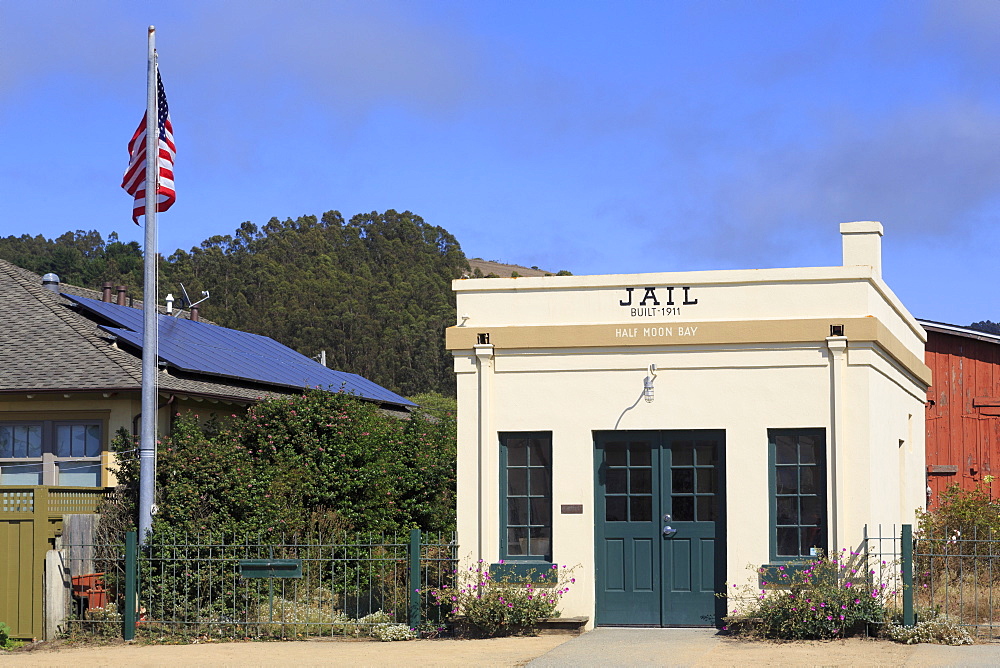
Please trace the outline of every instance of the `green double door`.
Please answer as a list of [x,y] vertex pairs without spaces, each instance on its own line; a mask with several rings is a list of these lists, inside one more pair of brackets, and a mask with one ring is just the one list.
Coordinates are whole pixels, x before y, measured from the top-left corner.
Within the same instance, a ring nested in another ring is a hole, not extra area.
[[724,614],[724,601],[714,595],[724,588],[725,573],[724,432],[720,430],[693,431],[629,431],[595,432],[595,495],[596,625],[674,626],[715,626]]

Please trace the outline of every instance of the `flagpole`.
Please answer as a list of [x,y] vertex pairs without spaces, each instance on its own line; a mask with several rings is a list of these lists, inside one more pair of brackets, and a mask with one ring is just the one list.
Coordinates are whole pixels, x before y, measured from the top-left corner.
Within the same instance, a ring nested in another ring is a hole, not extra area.
[[141,428],[139,450],[140,478],[138,527],[140,541],[145,541],[150,533],[155,499],[155,466],[158,392],[157,387],[158,361],[157,288],[157,249],[156,226],[159,162],[157,83],[157,71],[154,26],[149,26],[148,33],[147,99],[146,116],[146,147],[145,224],[144,251],[143,329]]

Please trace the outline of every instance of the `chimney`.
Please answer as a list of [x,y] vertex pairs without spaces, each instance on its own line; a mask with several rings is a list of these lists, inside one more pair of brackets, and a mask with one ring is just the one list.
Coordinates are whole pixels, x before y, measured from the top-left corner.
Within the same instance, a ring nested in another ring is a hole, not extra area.
[[874,276],[881,277],[882,260],[881,255],[881,238],[883,234],[883,227],[880,222],[871,221],[846,222],[840,225],[843,247],[843,266],[871,266]]
[[106,282],[102,284],[102,301],[108,303],[112,303],[112,292],[113,284],[110,282]]
[[127,306],[126,291],[126,286],[122,285],[119,285],[115,287],[117,294],[117,304],[121,306]]
[[60,279],[58,275],[50,272],[45,274],[42,278],[42,283],[43,287],[56,293],[59,292]]
[[190,320],[195,322],[199,321],[199,308],[196,304],[190,307]]

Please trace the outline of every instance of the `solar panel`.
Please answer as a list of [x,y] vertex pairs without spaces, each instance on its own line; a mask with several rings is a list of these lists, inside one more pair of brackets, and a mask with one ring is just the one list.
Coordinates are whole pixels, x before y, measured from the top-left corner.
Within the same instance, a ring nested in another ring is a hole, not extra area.
[[[371,400],[405,406],[415,406],[412,402],[359,375],[330,369],[268,337],[194,321],[157,314],[159,330],[159,358],[169,366],[189,372],[295,388],[316,387],[331,391],[342,391]],[[100,328],[141,350],[143,342],[143,314],[141,310],[72,295],[63,295],[88,311],[114,324]]]

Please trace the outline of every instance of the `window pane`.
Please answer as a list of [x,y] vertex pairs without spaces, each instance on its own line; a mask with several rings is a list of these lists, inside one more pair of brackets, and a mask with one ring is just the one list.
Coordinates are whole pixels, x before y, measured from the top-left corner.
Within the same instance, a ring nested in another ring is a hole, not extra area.
[[523,525],[528,524],[528,498],[508,498],[508,525]]
[[630,465],[635,466],[647,466],[651,465],[651,444],[643,442],[634,442],[629,444],[629,451]]
[[86,444],[83,456],[90,457],[100,456],[101,450],[101,429],[100,425],[88,425],[86,428]]
[[799,542],[798,529],[794,528],[777,528],[776,541],[777,556],[799,556]]
[[702,493],[713,493],[717,491],[717,482],[718,474],[716,469],[696,469],[697,483],[697,492]]
[[552,510],[551,499],[545,498],[530,498],[530,508],[531,512],[530,519],[530,524],[535,525],[551,525]]
[[683,443],[675,443],[672,447],[672,466],[689,466],[694,464],[692,444],[688,442]]
[[0,427],[0,458],[9,458],[13,457],[13,426],[5,425]]
[[530,550],[529,554],[532,556],[547,557],[551,554],[551,527],[534,527],[530,529],[529,538],[530,536]]
[[822,524],[822,518],[825,513],[825,501],[815,496],[801,498],[801,514],[800,524],[817,526]]
[[775,460],[777,464],[794,464],[798,463],[798,454],[796,441],[793,437],[785,436],[775,436]]
[[672,499],[672,516],[675,521],[694,521],[694,497],[682,497],[674,496]]
[[800,467],[800,494],[818,494],[820,487],[818,477],[818,471],[817,467]]
[[100,481],[101,465],[97,463],[69,462],[60,462],[58,466],[58,485],[63,486],[85,486],[96,487],[100,486]]
[[627,492],[627,469],[609,469],[607,473],[606,493],[613,494],[623,494]]
[[717,497],[713,496],[700,496],[696,497],[697,517],[697,521],[715,521],[717,518]]
[[630,499],[630,520],[634,522],[642,522],[651,521],[653,516],[652,509],[652,496],[632,496]]
[[811,548],[818,547],[825,550],[825,537],[823,531],[818,527],[805,528],[801,530],[801,538],[800,555],[811,555]]
[[619,442],[605,444],[605,457],[606,463],[610,466],[623,466],[627,465],[627,457],[626,444]]
[[629,473],[630,479],[630,487],[629,491],[632,493],[647,494],[652,494],[652,480],[651,469],[631,469]]
[[810,437],[804,437],[800,440],[799,451],[799,461],[803,464],[813,464],[817,463],[817,446],[814,439]]
[[551,496],[551,471],[547,469],[529,469],[529,493],[534,496]]
[[70,425],[58,425],[56,428],[56,442],[54,452],[57,457],[72,457],[72,434]]
[[507,533],[508,543],[507,551],[509,555],[518,556],[524,555],[527,548],[528,529],[524,527],[517,527],[515,528],[509,528]]
[[0,484],[9,485],[42,485],[42,463],[11,462],[0,465]]
[[699,441],[695,450],[696,454],[696,464],[704,466],[717,464],[717,449],[714,442],[710,441]]
[[674,469],[672,472],[672,478],[673,482],[672,491],[675,493],[692,493],[694,490],[694,471],[691,469]]
[[797,497],[781,497],[776,499],[776,524],[781,525],[791,525],[798,524],[798,518]]
[[797,475],[799,470],[798,467],[789,467],[778,467],[776,470],[776,490],[777,494],[794,494],[798,493],[798,484]]
[[528,474],[527,469],[521,468],[510,468],[508,471],[508,495],[515,496],[527,495],[528,485]]
[[510,439],[507,444],[507,466],[527,466],[527,451],[524,439]]
[[42,456],[41,439],[41,425],[12,425],[13,439],[12,455],[9,455],[15,457],[36,458]]
[[550,467],[551,463],[551,443],[549,439],[530,439],[529,444],[529,466],[536,467]]
[[611,522],[616,522],[627,521],[627,497],[621,496],[610,496],[606,498],[606,521]]

